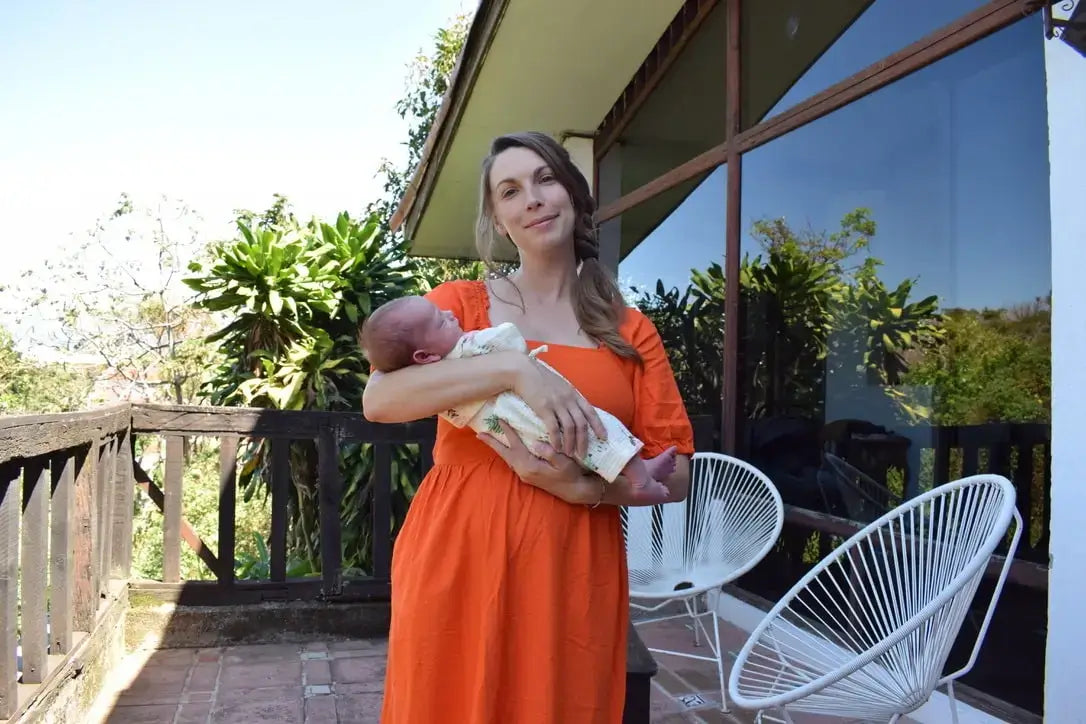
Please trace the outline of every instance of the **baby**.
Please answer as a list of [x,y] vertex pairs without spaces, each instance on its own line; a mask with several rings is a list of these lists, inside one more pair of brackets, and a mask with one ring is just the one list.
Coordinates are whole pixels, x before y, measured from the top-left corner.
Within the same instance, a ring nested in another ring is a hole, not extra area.
[[[529,353],[526,341],[512,323],[506,323],[465,334],[454,314],[440,309],[424,297],[406,296],[389,302],[376,309],[365,321],[359,334],[360,342],[374,369],[389,372],[413,364],[428,364],[439,360],[469,357],[496,351],[514,350],[533,357],[547,348],[541,347]],[[667,495],[663,482],[675,469],[676,448],[672,447],[653,458],[643,459],[637,454],[643,446],[618,419],[604,410],[595,409],[607,432],[606,440],[601,440],[590,428],[587,454],[577,462],[610,483],[620,474],[625,475],[639,494],[647,497]],[[509,446],[499,422],[504,419],[518,434],[530,450],[535,442],[552,444],[541,420],[517,394],[507,391],[488,399],[474,401],[446,411],[440,415],[457,427],[468,426],[477,432],[489,434]],[[535,359],[554,373],[559,374],[540,360]]]

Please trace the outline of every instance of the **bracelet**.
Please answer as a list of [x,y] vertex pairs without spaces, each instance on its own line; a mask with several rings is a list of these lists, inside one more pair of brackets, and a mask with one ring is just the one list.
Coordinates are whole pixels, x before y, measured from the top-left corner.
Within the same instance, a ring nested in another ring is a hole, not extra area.
[[594,505],[588,506],[590,509],[594,509],[601,505],[606,492],[606,485],[605,481],[601,477],[600,482],[600,495],[598,501]]

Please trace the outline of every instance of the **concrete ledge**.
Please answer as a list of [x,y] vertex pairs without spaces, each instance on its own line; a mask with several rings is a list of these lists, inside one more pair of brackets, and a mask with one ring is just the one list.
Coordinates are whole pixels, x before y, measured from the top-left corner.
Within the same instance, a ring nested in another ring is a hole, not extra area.
[[124,633],[127,612],[129,604],[127,587],[121,582],[113,582],[110,587],[110,597],[101,604],[97,613],[95,627],[91,633],[79,632],[75,634],[72,650],[68,655],[50,656],[50,674],[41,685],[19,685],[20,707],[11,721],[39,724],[63,724],[84,721],[110,672],[119,665],[125,654]]
[[153,594],[131,591],[126,638],[128,649],[202,647],[262,643],[305,643],[317,639],[337,640],[344,639],[387,638],[390,624],[390,608],[388,603],[332,603],[303,601],[252,603],[237,605],[196,606],[170,603]]

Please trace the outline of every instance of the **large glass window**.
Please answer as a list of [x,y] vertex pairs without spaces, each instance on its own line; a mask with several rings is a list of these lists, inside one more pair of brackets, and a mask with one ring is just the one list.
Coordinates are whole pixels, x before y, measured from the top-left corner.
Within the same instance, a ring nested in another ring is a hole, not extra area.
[[617,141],[622,153],[621,194],[626,194],[724,141],[725,117],[724,103],[725,91],[726,3],[720,2],[710,13],[646,100],[637,110]]
[[[1014,481],[1026,527],[1018,556],[1047,562],[1050,286],[1049,184],[1043,39],[1031,17],[743,156],[740,372],[742,454],[772,477],[786,502],[864,523],[921,490],[976,472],[998,472]],[[988,666],[982,689],[1039,712],[1039,683],[1021,673],[1043,665],[1043,606],[1015,610],[1006,591],[1001,605],[1018,615],[1019,624],[990,639],[983,656],[1001,656],[1000,647],[1019,647],[1022,665],[1009,677]]]
[[801,0],[787,0],[783,2],[749,2],[742,5],[743,126],[748,127],[796,104],[914,42],[983,4],[984,0],[844,0],[831,3],[814,3]]
[[619,281],[629,302],[639,307],[654,321],[667,349],[689,414],[693,417],[700,449],[717,448],[720,425],[723,355],[723,325],[726,168],[720,166],[712,172],[630,210],[611,223],[620,225],[625,252],[618,269]]

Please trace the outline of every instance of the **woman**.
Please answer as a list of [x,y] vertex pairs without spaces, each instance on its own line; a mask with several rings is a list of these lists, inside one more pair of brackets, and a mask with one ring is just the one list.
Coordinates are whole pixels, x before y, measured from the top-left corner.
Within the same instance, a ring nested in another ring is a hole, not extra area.
[[659,337],[648,318],[624,305],[615,280],[599,262],[590,189],[563,147],[542,133],[523,133],[496,138],[483,165],[477,244],[482,258],[492,263],[498,235],[515,246],[521,263],[514,274],[487,282],[457,281],[442,284],[427,295],[436,305],[455,314],[466,331],[513,321],[533,347],[548,345],[540,357],[566,377],[569,383],[522,354],[508,351],[372,374],[363,401],[366,418],[381,422],[403,422],[427,417],[464,402],[513,389],[546,421],[558,448],[529,451],[508,427],[510,446],[439,421],[434,467],[421,484],[396,543],[392,572],[392,619],[382,723],[389,724],[611,724],[621,721],[625,691],[628,596],[626,564],[618,508],[636,501],[627,481],[608,484],[584,472],[569,455],[585,449],[588,426],[604,434],[592,405],[609,410],[646,444],[641,455],[652,456],[675,444],[680,455],[675,474],[666,481],[670,501],[686,497],[693,433]]

